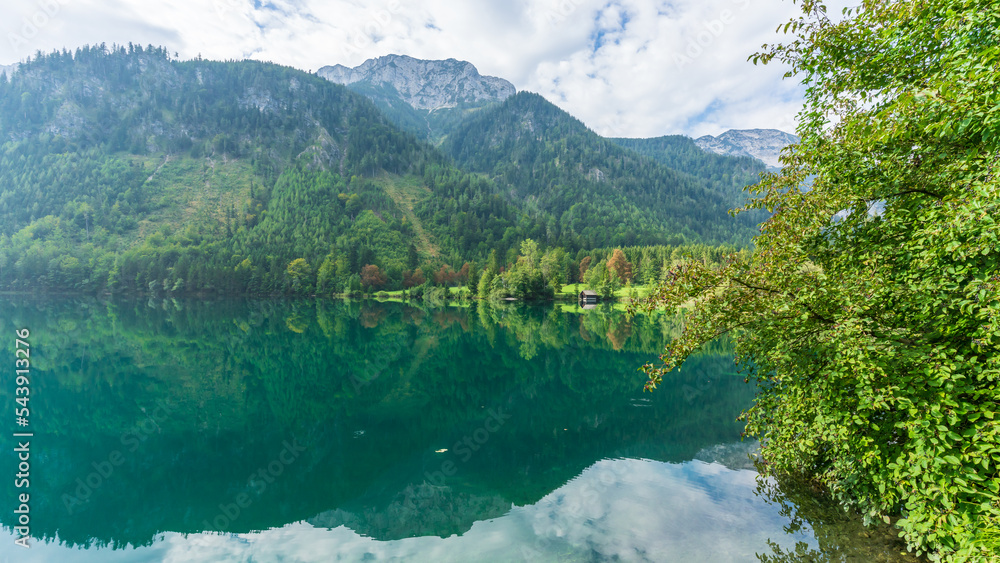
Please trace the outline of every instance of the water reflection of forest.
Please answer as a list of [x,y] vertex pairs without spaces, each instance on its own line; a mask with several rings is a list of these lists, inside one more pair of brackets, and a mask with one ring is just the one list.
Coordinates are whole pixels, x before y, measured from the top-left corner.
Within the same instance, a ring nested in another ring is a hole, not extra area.
[[[749,404],[753,392],[734,371],[729,346],[723,342],[690,361],[672,385],[643,395],[640,365],[655,359],[680,322],[665,315],[630,318],[608,308],[575,313],[549,308],[483,305],[425,308],[397,303],[324,301],[122,301],[21,299],[0,302],[2,329],[31,327],[36,447],[47,452],[44,475],[31,485],[37,493],[35,535],[77,544],[147,544],[161,531],[200,532],[229,500],[248,488],[248,475],[272,461],[288,438],[298,438],[307,451],[225,531],[261,530],[334,512],[374,537],[460,533],[478,519],[497,517],[498,507],[533,503],[602,458],[634,457],[685,462],[706,448],[739,440],[738,413]],[[500,409],[510,417],[468,461],[454,457],[452,445],[479,429],[490,410]],[[116,450],[126,459],[81,505],[68,512],[65,501],[94,468]],[[447,458],[459,466],[443,493],[413,497]],[[386,516],[416,498],[429,518],[401,520]],[[149,424],[151,409],[169,404],[169,416]],[[123,438],[142,437],[134,452],[124,447]],[[11,389],[1,388],[0,401],[12,402]]]

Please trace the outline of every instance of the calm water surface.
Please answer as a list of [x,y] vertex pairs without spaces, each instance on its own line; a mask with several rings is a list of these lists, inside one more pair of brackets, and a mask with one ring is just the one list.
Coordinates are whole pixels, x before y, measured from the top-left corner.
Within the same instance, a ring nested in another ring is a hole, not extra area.
[[[0,483],[0,559],[7,561],[621,561],[905,561],[889,534],[866,529],[797,486],[760,479],[749,458],[755,444],[740,441],[739,413],[750,404],[754,392],[735,371],[726,342],[716,342],[654,393],[643,393],[639,365],[654,360],[676,327],[666,316],[627,318],[611,310],[578,311],[571,307],[434,307],[396,303],[308,301],[44,300],[9,296],[0,300],[0,331],[12,366],[15,328],[31,330],[31,476],[28,490],[13,487],[16,470],[13,376],[5,376],[0,391],[0,408],[12,414],[0,430],[3,479]],[[16,494],[30,491],[30,550],[14,546]]]

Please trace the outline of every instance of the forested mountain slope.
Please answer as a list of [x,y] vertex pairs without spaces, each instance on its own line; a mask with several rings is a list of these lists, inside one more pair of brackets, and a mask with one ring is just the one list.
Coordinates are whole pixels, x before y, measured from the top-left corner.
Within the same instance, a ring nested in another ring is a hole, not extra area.
[[[410,220],[384,187],[388,178],[407,178],[434,186],[443,196],[424,189],[424,198],[445,206],[460,194],[466,196],[465,211],[492,220],[496,232],[516,243],[518,211],[488,192],[493,187],[452,169],[437,150],[392,126],[367,99],[314,75],[284,67],[254,62],[172,61],[163,49],[101,46],[42,56],[23,64],[10,80],[0,79],[0,284],[8,288],[98,289],[268,291],[288,288],[288,263],[302,257],[313,281],[322,262],[329,257],[328,284],[357,281],[363,265],[377,265],[400,278],[402,270],[425,258],[410,245],[416,240]],[[453,243],[437,241],[445,259],[461,259]],[[485,255],[488,232],[479,230],[481,249]]]
[[650,138],[609,138],[615,144],[653,159],[670,168],[699,178],[707,182],[708,187],[734,196],[733,204],[743,203],[746,194],[741,190],[744,186],[756,183],[760,178],[760,173],[767,171],[767,165],[758,159],[748,156],[728,156],[707,152],[698,146],[690,137],[678,135]]
[[577,241],[584,246],[598,246],[597,241],[606,240],[612,245],[669,244],[688,240],[746,243],[754,233],[756,222],[746,217],[732,219],[727,213],[742,192],[742,185],[733,182],[712,184],[696,176],[669,168],[654,159],[624,148],[594,133],[578,120],[536,94],[521,92],[496,107],[485,110],[461,124],[449,137],[443,146],[462,168],[490,176],[513,200],[524,201],[528,212],[552,215],[547,228],[558,240]]
[[448,141],[449,155],[393,125],[368,98],[316,75],[281,66],[251,61],[175,61],[161,48],[100,46],[37,56],[0,81],[0,289],[172,292],[305,292],[403,288],[442,269],[489,263],[502,268],[517,258],[522,240],[533,238],[544,248],[563,247],[567,270],[574,252],[625,245],[748,242],[755,225],[726,216],[734,195],[703,177],[677,171],[599,137],[537,95],[517,95],[458,124],[462,138]]

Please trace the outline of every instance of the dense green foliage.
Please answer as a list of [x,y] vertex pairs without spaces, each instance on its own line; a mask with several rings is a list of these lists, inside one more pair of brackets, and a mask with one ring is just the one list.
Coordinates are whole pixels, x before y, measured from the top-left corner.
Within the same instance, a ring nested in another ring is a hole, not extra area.
[[635,285],[653,285],[662,281],[672,267],[694,259],[708,265],[717,265],[735,252],[735,248],[700,245],[690,245],[678,247],[659,246],[633,247],[579,251],[574,259],[561,247],[550,248],[543,251],[533,239],[527,239],[520,245],[520,253],[502,267],[495,254],[491,254],[475,287],[479,298],[492,300],[511,298],[529,300],[552,298],[566,284],[581,284],[600,293],[603,298],[612,298],[618,289]]
[[[696,299],[683,335],[667,349],[665,369],[677,365],[698,345],[728,331],[741,330],[737,349],[759,386],[759,397],[747,414],[748,432],[764,438],[763,456],[774,472],[803,474],[825,485],[837,499],[876,520],[898,515],[902,535],[914,550],[948,561],[996,561],[1000,512],[1000,349],[1000,225],[1000,114],[996,113],[1000,86],[1000,5],[994,0],[871,0],[833,23],[821,2],[802,1],[803,16],[784,28],[793,34],[789,42],[766,49],[759,59],[786,61],[809,88],[796,151],[785,155],[783,173],[766,178],[752,207],[776,211],[762,229],[751,261],[735,260],[717,270],[691,262],[676,270],[650,303],[669,306]],[[652,387],[661,381],[664,371],[647,365]],[[816,178],[809,190],[799,188],[813,174]]]
[[550,214],[541,243],[572,248],[667,244],[676,245],[684,242],[745,243],[756,231],[756,221],[745,216],[734,221],[726,215],[742,195],[743,184],[730,180],[713,183],[668,167],[598,136],[582,123],[536,94],[519,93],[496,107],[472,115],[447,138],[443,147],[466,169],[487,174],[511,197],[523,201],[528,212]]
[[[674,170],[688,174],[704,180],[709,188],[731,196],[730,204],[733,208],[740,207],[746,203],[746,195],[742,188],[759,182],[761,173],[767,172],[767,165],[756,158],[725,156],[702,150],[691,138],[677,135],[638,139],[628,138],[610,138],[609,140],[622,147],[651,158]],[[765,214],[760,220],[767,219]]]

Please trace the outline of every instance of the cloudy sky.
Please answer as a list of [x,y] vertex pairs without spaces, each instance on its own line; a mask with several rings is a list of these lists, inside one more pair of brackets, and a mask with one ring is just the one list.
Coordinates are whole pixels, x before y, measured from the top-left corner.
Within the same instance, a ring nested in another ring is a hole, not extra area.
[[394,53],[429,59],[455,58],[472,62],[482,73],[507,78],[520,90],[536,91],[606,136],[645,137],[679,133],[691,135],[716,134],[731,128],[778,128],[792,133],[803,90],[796,80],[781,80],[785,69],[775,65],[757,67],[746,61],[762,44],[779,39],[774,30],[796,12],[791,0],[450,0],[7,0],[0,4],[0,65],[17,62],[36,52],[105,42],[163,45],[183,58],[262,59],[311,71],[336,63],[355,66],[369,58]]

